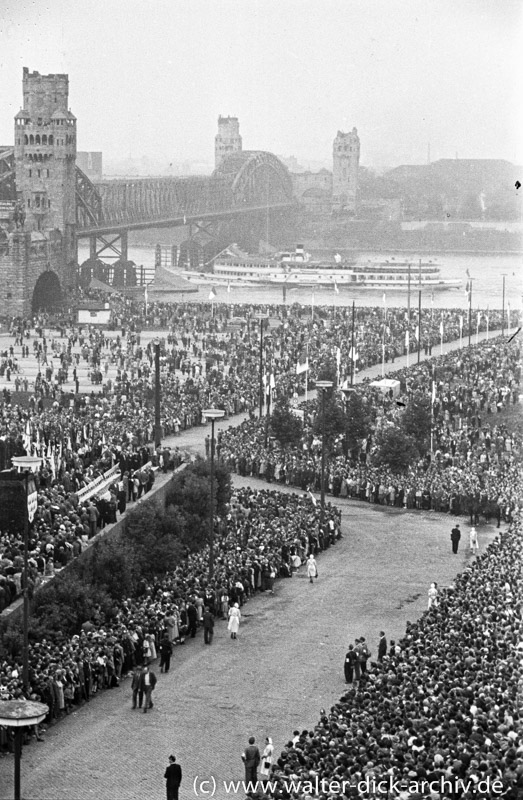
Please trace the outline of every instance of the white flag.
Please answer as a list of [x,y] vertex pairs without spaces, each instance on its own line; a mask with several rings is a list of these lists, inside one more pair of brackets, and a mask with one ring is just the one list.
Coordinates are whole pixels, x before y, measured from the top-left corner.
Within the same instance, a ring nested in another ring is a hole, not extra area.
[[304,362],[298,362],[296,366],[296,374],[298,375],[308,371],[309,367],[308,359],[306,358]]
[[308,491],[308,494],[310,499],[315,507],[317,506],[317,502],[316,499],[309,489]]
[[212,301],[216,298],[217,295],[215,290],[214,287],[211,287],[211,289],[209,293],[209,300]]
[[431,400],[432,404],[434,404],[436,397],[436,386],[435,381],[432,381],[432,387]]
[[409,330],[407,330],[405,334],[405,346],[407,349],[407,350],[409,349],[410,339]]
[[336,280],[334,280],[334,292],[337,294],[339,294],[339,289]]
[[338,346],[336,349],[336,362],[338,367],[340,366],[341,360],[341,350]]

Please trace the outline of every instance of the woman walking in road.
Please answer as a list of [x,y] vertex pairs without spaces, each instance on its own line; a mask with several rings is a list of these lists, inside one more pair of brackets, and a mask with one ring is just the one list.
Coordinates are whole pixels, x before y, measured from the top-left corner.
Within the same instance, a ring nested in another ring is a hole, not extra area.
[[316,561],[312,553],[307,560],[307,574],[311,583],[313,583],[313,578],[317,578],[318,576]]
[[229,616],[228,629],[231,633],[231,639],[237,639],[237,631],[238,633],[241,618],[241,614],[238,603],[235,603],[233,607],[229,611]]
[[260,774],[262,783],[269,779],[273,758],[273,751],[274,749],[272,740],[270,737],[266,737],[266,743],[265,748],[262,754],[261,761]]

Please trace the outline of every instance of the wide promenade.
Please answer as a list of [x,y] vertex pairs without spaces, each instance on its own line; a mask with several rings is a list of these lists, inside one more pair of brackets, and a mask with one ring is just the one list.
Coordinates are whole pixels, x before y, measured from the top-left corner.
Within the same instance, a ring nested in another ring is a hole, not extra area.
[[[165,797],[163,775],[169,753],[175,752],[184,771],[181,798],[212,795],[221,799],[236,795],[227,792],[222,781],[241,779],[243,771],[240,756],[249,735],[254,735],[261,746],[266,735],[273,737],[276,756],[296,729],[311,728],[318,720],[320,707],[328,707],[344,692],[343,660],[347,644],[357,636],[365,636],[375,657],[379,630],[385,629],[388,639],[401,637],[407,620],[416,619],[426,608],[428,587],[433,580],[446,587],[469,561],[466,523],[459,554],[452,556],[449,535],[453,519],[446,515],[373,506],[339,498],[335,501],[343,508],[343,539],[319,557],[319,580],[311,586],[301,571],[294,578],[276,582],[274,595],[259,595],[243,607],[244,617],[237,642],[230,639],[224,622],[217,622],[213,646],[205,647],[201,634],[175,650],[170,674],[159,676],[152,712],[146,715],[131,708],[129,678],[119,688],[107,691],[46,732],[44,743],[34,743],[24,748],[22,771],[23,798],[39,800],[101,798],[120,800]],[[13,758],[7,755],[0,760],[0,799],[13,798]],[[186,450],[201,451],[207,429],[196,428],[168,441]],[[495,537],[495,526],[479,527],[480,550]],[[235,484],[271,489],[265,482],[235,476]],[[406,359],[398,359],[389,369],[400,369]],[[381,375],[381,364],[364,374]]]

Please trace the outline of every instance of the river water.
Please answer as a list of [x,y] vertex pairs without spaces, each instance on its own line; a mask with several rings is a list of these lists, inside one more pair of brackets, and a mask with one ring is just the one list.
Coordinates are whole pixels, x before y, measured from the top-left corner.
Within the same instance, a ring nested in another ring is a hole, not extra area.
[[[504,255],[489,255],[423,254],[423,260],[433,259],[440,265],[441,277],[445,279],[460,279],[464,282],[461,289],[434,290],[433,295],[433,308],[468,308],[468,300],[465,291],[468,271],[473,281],[472,304],[473,309],[502,309],[503,277],[505,273],[505,308],[521,309],[523,297],[523,256],[514,254]],[[377,306],[383,304],[383,290],[361,288],[357,290],[341,287],[338,295],[331,289],[316,289],[313,297],[310,288],[287,289],[286,304],[316,305],[341,306],[350,305],[354,299],[357,306]],[[225,287],[215,287],[216,297],[214,302],[231,304],[250,303],[273,305],[283,303],[283,292],[281,288],[265,287],[236,287],[232,285],[229,293]],[[209,301],[210,286],[200,286],[198,294],[158,293],[150,292],[150,298],[176,302],[187,300],[205,302]],[[131,246],[129,250],[129,259],[149,269],[154,269],[155,247]],[[386,290],[386,303],[388,307],[405,307],[407,303],[407,290]],[[418,292],[416,282],[416,257],[409,254],[409,260],[413,261],[411,292],[411,308],[418,307]],[[384,260],[391,257],[383,253],[360,252],[357,260],[364,263],[367,259]],[[431,291],[427,289],[422,292],[422,307],[431,307]],[[88,248],[79,247],[79,264],[89,257]],[[394,253],[395,260],[402,260],[401,253]]]

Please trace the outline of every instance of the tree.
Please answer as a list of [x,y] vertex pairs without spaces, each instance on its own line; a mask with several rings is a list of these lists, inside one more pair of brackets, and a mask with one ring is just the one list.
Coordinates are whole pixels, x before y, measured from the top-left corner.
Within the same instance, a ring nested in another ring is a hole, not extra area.
[[423,455],[427,452],[430,446],[431,420],[431,399],[422,393],[416,393],[408,403],[402,415],[401,425],[406,435],[410,436],[414,441],[419,452]]
[[376,448],[373,454],[372,460],[375,465],[380,466],[384,465],[390,467],[393,471],[400,472],[404,472],[411,463],[419,458],[419,452],[416,447],[415,441],[411,436],[407,435],[403,429],[393,425],[381,429],[378,433],[376,439]]
[[285,398],[280,398],[277,402],[270,419],[270,429],[273,435],[283,448],[296,446],[300,443],[303,432],[303,426],[302,422],[290,409],[289,401]]
[[345,434],[347,424],[344,412],[333,393],[333,390],[325,390],[325,401],[324,405],[325,421],[325,425],[323,425],[323,402],[320,390],[318,393],[317,408],[313,425],[313,432],[315,436],[321,439],[325,429],[325,446],[326,452],[332,450],[335,440],[341,435]]
[[371,422],[367,407],[359,393],[351,392],[345,405],[345,417],[346,423],[345,436],[348,450],[353,451],[358,447],[359,441],[368,437],[371,431]]
[[130,513],[125,532],[125,538],[131,547],[142,577],[149,578],[155,575],[162,575],[175,567],[183,556],[183,547],[180,541],[181,535],[185,529],[181,514],[177,516],[167,515],[165,509],[155,502],[149,502],[139,506]]

